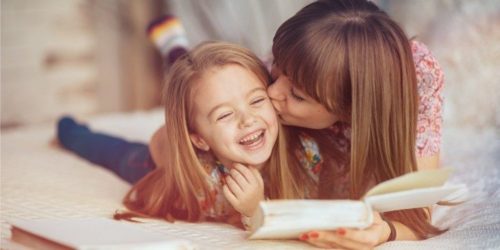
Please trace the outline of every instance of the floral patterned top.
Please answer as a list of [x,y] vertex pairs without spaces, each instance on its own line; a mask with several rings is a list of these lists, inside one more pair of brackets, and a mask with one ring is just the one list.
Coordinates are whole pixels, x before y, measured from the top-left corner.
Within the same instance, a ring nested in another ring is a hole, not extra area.
[[412,40],[411,45],[414,61],[416,68],[417,84],[419,99],[416,146],[416,157],[432,156],[440,153],[441,136],[442,122],[443,124],[442,113],[443,100],[442,91],[444,84],[444,74],[437,61],[426,46],[422,43]]
[[197,198],[201,205],[202,214],[205,219],[219,221],[227,221],[229,217],[237,213],[226,198],[224,197],[222,189],[225,183],[225,178],[229,173],[229,169],[224,166],[214,159],[211,155],[206,153],[197,154],[204,169],[208,175],[208,181],[210,188],[211,186],[210,194],[213,198],[213,202],[201,195]]

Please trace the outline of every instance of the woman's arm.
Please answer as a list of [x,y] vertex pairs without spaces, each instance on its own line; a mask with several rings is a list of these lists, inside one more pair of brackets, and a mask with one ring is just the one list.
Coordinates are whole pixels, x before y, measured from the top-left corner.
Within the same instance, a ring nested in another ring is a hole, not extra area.
[[435,169],[439,167],[440,165],[440,155],[439,153],[431,156],[427,156],[417,157],[417,166],[418,170]]
[[417,123],[416,153],[417,159],[417,166],[419,170],[426,169],[434,169],[439,167],[440,149],[443,119],[442,114],[443,99],[442,92],[444,84],[444,74],[437,60],[426,46],[422,43],[412,40],[411,44],[417,79],[417,85],[419,100]]

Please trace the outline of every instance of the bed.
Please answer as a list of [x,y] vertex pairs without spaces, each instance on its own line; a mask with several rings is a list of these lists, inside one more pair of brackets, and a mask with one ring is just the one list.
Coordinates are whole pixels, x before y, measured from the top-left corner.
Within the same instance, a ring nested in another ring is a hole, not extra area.
[[[8,219],[64,218],[82,218],[111,217],[115,210],[123,207],[120,201],[130,186],[113,174],[49,143],[54,138],[54,124],[35,125],[2,131],[1,146],[1,190],[0,195],[1,249],[20,249],[20,246],[9,241],[10,233]],[[380,245],[378,249],[500,249],[500,166],[500,137],[494,128],[481,130],[458,128],[445,128],[443,140],[443,163],[456,169],[449,182],[460,182],[468,185],[471,198],[467,203],[452,207],[436,207],[433,220],[437,226],[449,228],[444,234],[427,240],[415,242],[393,242]],[[194,224],[181,222],[171,223],[155,220],[137,226],[163,234],[166,238],[187,239],[198,249],[306,249],[310,246],[298,241],[254,241],[246,240],[246,232],[228,225],[212,223],[202,223]],[[110,114],[84,119],[93,129],[124,137],[130,140],[146,142],[163,120],[161,109],[146,112]]]

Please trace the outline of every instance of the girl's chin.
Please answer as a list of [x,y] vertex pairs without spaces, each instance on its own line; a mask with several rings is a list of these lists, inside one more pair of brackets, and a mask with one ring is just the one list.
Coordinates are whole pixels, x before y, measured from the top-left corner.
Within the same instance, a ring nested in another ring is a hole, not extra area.
[[246,165],[248,166],[252,166],[257,168],[260,169],[266,164],[270,157],[263,157],[263,159],[261,160],[255,160],[255,157],[254,159],[250,161],[245,161],[247,162]]

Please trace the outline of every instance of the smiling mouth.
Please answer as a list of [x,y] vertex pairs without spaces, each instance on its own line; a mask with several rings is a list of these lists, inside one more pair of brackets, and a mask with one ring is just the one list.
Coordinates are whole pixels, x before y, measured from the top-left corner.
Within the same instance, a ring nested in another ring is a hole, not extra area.
[[260,141],[264,136],[264,130],[260,130],[260,131],[253,133],[245,137],[239,141],[239,144],[246,146],[248,146],[256,143]]

